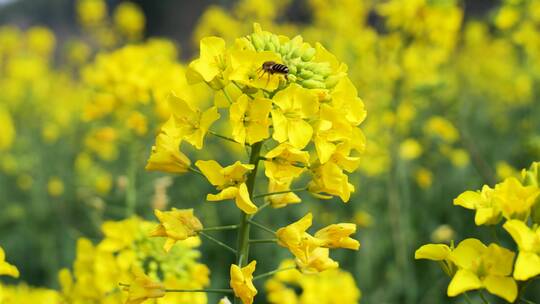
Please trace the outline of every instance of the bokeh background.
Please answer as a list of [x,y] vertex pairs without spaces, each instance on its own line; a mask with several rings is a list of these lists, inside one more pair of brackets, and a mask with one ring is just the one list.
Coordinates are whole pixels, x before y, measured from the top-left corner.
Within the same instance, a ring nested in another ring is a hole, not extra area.
[[[369,113],[363,128],[369,142],[359,170],[351,179],[357,190],[347,205],[335,200],[321,201],[304,194],[302,204],[265,213],[259,220],[277,228],[297,219],[311,209],[321,225],[347,221],[358,223],[362,248],[357,252],[340,252],[336,257],[343,269],[351,273],[362,292],[362,303],[462,303],[444,296],[448,279],[435,264],[414,260],[414,250],[424,243],[458,241],[471,236],[494,241],[493,230],[474,226],[473,213],[452,205],[452,200],[462,191],[478,189],[514,175],[540,157],[540,108],[538,85],[540,78],[540,0],[479,1],[429,0],[347,0],[131,1],[144,16],[128,10],[122,18],[115,8],[128,1],[106,1],[109,17],[95,21],[91,11],[81,11],[76,0],[4,0],[0,2],[0,209],[0,243],[8,253],[9,260],[21,269],[21,280],[31,285],[59,289],[58,271],[74,264],[77,239],[84,236],[96,243],[102,238],[101,225],[108,220],[120,220],[135,214],[151,220],[153,208],[194,207],[208,226],[235,223],[238,216],[236,208],[204,203],[204,195],[211,190],[206,181],[192,176],[173,177],[143,171],[158,126],[167,116],[163,98],[172,89],[185,89],[185,82],[179,79],[188,61],[198,55],[198,42],[203,36],[218,35],[230,42],[250,32],[254,21],[271,31],[292,37],[300,33],[310,43],[319,42],[349,66],[349,73]],[[213,286],[226,285],[231,258],[213,245],[202,242],[200,261],[209,267]],[[263,246],[253,249],[253,257],[270,270],[289,254],[284,250]],[[229,162],[238,151],[218,140],[210,140],[207,155]],[[211,102],[205,92],[191,92],[202,104]],[[540,300],[539,288],[529,288],[527,298]],[[512,244],[501,229],[498,236],[509,248]],[[225,233],[218,235],[231,244],[235,236]],[[256,303],[266,303],[263,289]],[[8,285],[16,280],[2,279]]]

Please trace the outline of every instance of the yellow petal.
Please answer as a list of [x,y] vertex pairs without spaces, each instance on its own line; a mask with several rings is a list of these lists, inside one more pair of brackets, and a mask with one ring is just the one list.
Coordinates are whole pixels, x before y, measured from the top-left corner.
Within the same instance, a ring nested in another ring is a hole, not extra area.
[[312,138],[313,130],[312,126],[307,122],[301,119],[296,119],[292,120],[289,120],[288,127],[288,136],[290,143],[294,146],[299,149],[303,149],[309,142]]
[[454,205],[458,205],[468,209],[475,209],[478,204],[481,200],[481,196],[480,193],[473,191],[466,191],[458,196],[453,202]]
[[510,277],[498,276],[487,276],[483,282],[486,288],[489,292],[502,298],[511,303],[513,303],[517,296],[517,285],[515,281]]
[[520,252],[516,260],[514,271],[513,275],[515,279],[523,281],[527,280],[540,274],[540,256],[532,252]]
[[246,185],[247,184],[243,183],[238,187],[238,191],[236,197],[236,204],[238,208],[245,212],[247,214],[251,214],[255,213],[258,209],[256,205],[254,205],[249,196],[248,190]]
[[415,255],[415,259],[425,259],[437,261],[445,260],[451,252],[450,248],[446,245],[442,244],[428,244],[422,246],[416,250]]
[[202,160],[198,160],[195,164],[201,171],[213,186],[220,186],[225,184],[226,182],[225,178],[221,172],[223,168],[221,165],[214,160],[208,160],[206,161]]
[[535,251],[539,249],[540,243],[540,236],[533,231],[523,222],[519,220],[509,220],[502,226],[511,236],[522,251]]
[[482,283],[477,276],[473,273],[467,270],[461,269],[456,272],[449,285],[447,291],[447,296],[454,297],[466,291],[478,289],[482,287]]
[[216,194],[208,194],[206,199],[209,201],[218,201],[232,199],[236,197],[238,192],[238,188],[236,187],[230,187],[223,189],[220,193]]
[[481,255],[483,251],[487,249],[485,245],[477,239],[470,238],[463,241],[451,252],[449,256],[450,260],[460,267],[462,268],[469,269],[471,265],[476,258]]

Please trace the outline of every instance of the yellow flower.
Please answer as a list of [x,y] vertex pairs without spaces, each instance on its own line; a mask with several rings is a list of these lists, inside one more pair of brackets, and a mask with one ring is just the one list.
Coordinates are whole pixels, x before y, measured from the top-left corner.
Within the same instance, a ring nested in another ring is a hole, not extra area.
[[190,237],[196,236],[198,231],[202,230],[203,226],[197,217],[194,216],[193,209],[180,209],[172,208],[172,210],[164,212],[156,209],[154,212],[160,223],[150,235],[154,237],[167,237],[166,243],[164,245],[164,250],[168,252],[177,241],[185,240]]
[[151,171],[159,171],[173,173],[186,173],[191,165],[191,162],[187,156],[180,151],[181,136],[175,125],[174,118],[171,117],[163,126],[160,133],[156,139],[156,143],[152,148],[152,152],[145,169]]
[[305,231],[312,225],[312,214],[308,213],[301,219],[285,227],[278,229],[276,233],[279,245],[289,249],[296,257],[300,257],[302,260],[306,260],[311,251],[321,245],[322,241],[315,238]]
[[128,117],[126,121],[126,124],[128,128],[134,131],[137,135],[141,136],[146,134],[148,130],[148,124],[146,116],[145,116],[141,113],[137,111],[133,111]]
[[256,265],[256,261],[253,261],[246,266],[241,268],[239,266],[232,264],[230,270],[230,285],[233,290],[235,295],[241,299],[243,304],[252,304],[254,298],[257,293],[257,290],[253,284],[252,280]]
[[249,164],[242,164],[238,161],[231,165],[223,168],[220,164],[213,160],[206,161],[198,160],[196,165],[210,182],[213,185],[222,192],[215,194],[207,194],[207,201],[218,201],[232,199],[234,198],[238,208],[248,214],[254,214],[257,210],[257,206],[252,202],[245,183],[246,179],[246,173],[253,170],[254,166]]
[[278,92],[273,98],[273,102],[276,107],[271,111],[274,129],[273,138],[278,142],[282,143],[288,140],[293,146],[299,149],[303,149],[308,144],[312,137],[313,133],[313,128],[306,119],[313,118],[318,111],[319,106],[317,97],[314,93],[295,84],[291,84],[285,89]]
[[116,8],[114,14],[114,20],[116,25],[122,34],[132,39],[141,37],[145,24],[145,17],[140,7],[134,3],[130,2],[121,2]]
[[77,3],[77,13],[81,23],[86,26],[92,26],[97,24],[101,22],[105,17],[107,12],[107,8],[106,4],[104,0],[79,0]]
[[430,260],[439,261],[446,260],[450,254],[451,250],[447,245],[443,244],[425,244],[415,251],[415,259],[426,259]]
[[358,96],[357,90],[351,80],[347,77],[342,77],[331,92],[332,101],[331,103],[334,108],[339,110],[343,115],[341,119],[345,118],[352,125],[356,126],[362,123],[366,117],[367,113],[362,100]]
[[336,163],[329,161],[322,165],[316,167],[312,169],[314,176],[308,187],[309,191],[318,197],[324,199],[328,199],[332,197],[321,193],[339,196],[343,202],[347,202],[350,198],[351,193],[355,191],[355,187],[348,182],[348,177]]
[[229,61],[225,46],[225,42],[222,38],[216,37],[206,37],[200,40],[200,57],[189,64],[189,69],[186,75],[187,78],[190,83],[196,83],[202,81],[206,82],[215,89],[221,89],[226,85],[225,81],[226,77],[224,73],[228,66]]
[[321,247],[332,248],[345,248],[349,249],[358,250],[361,244],[356,240],[349,237],[352,234],[356,232],[356,225],[351,223],[340,223],[330,225],[316,232],[314,236],[318,239],[322,241]]
[[15,130],[15,126],[11,117],[8,111],[2,107],[0,107],[0,127],[3,131],[0,134],[0,151],[4,151],[10,148],[14,141],[16,132]]
[[310,252],[310,254],[304,257],[297,257],[295,260],[300,270],[304,273],[309,274],[313,274],[325,271],[326,270],[338,268],[340,265],[329,257],[329,249],[327,248],[318,247]]
[[456,267],[453,262],[449,259],[452,249],[444,244],[425,244],[415,251],[415,259],[426,259],[441,262],[440,265],[445,273],[451,277],[456,273]]
[[489,292],[502,298],[509,302],[513,302],[517,296],[517,284],[510,276],[512,271],[513,261],[515,253],[496,244],[491,244],[486,247],[483,243],[476,239],[467,239],[463,241],[450,253],[449,258],[458,268],[448,287],[447,294],[452,297],[456,296],[466,291],[486,288]]
[[53,197],[57,197],[61,196],[64,192],[64,184],[62,180],[58,177],[51,177],[48,182],[47,187],[48,193]]
[[269,113],[272,107],[272,101],[265,98],[256,98],[252,100],[246,95],[241,95],[230,107],[230,119],[233,130],[233,138],[238,142],[242,144],[246,143],[251,144],[264,140],[269,137],[269,133],[268,129],[270,125]]
[[305,169],[303,168],[309,164],[309,153],[296,148],[288,143],[282,143],[275,148],[268,152],[265,156],[266,161],[264,162],[265,166],[265,175],[271,180],[281,182],[295,178],[301,175]]
[[406,160],[412,160],[418,158],[422,153],[422,147],[418,141],[414,139],[410,138],[408,138],[401,143],[399,149],[399,153],[400,157]]
[[183,139],[184,139],[198,149],[202,149],[204,138],[209,128],[214,122],[220,118],[220,114],[218,112],[216,107],[212,107],[202,113],[198,108],[191,105],[182,99],[173,94],[169,94],[169,104],[172,111],[174,120],[176,125],[179,129]]
[[519,252],[515,264],[513,275],[516,280],[527,280],[540,274],[540,227],[534,228],[529,228],[524,222],[517,220],[508,220],[503,226],[504,229],[508,231],[519,247]]
[[485,184],[481,191],[467,191],[459,195],[453,202],[454,205],[458,205],[471,210],[476,210],[475,219],[476,225],[493,225],[498,223],[501,218],[501,211],[499,205],[495,203],[493,196],[494,190]]
[[124,287],[124,290],[128,292],[128,298],[125,304],[138,304],[142,303],[148,299],[156,298],[160,298],[166,295],[164,284],[158,282],[154,282],[151,278],[144,274],[140,268],[134,267],[132,270],[133,279],[130,285]]
[[440,116],[432,116],[425,124],[423,129],[426,134],[432,137],[438,137],[448,143],[453,143],[459,139],[459,132],[453,124],[448,120]]
[[[301,199],[293,192],[289,192],[285,193],[278,194],[267,196],[267,200],[273,208],[281,208],[286,206],[289,204],[301,203]],[[292,179],[282,181],[278,181],[270,179],[268,185],[268,193],[281,192],[290,190],[290,186],[292,182]]]
[[269,91],[273,91],[277,89],[280,83],[281,76],[278,74],[263,73],[262,68],[263,63],[270,61],[278,63],[282,62],[279,56],[273,52],[266,51],[258,52],[251,50],[240,49],[231,51],[231,72],[229,76],[229,79],[251,88],[262,89]]
[[540,189],[535,186],[523,186],[519,180],[513,177],[509,177],[501,183],[497,184],[493,193],[493,198],[500,207],[503,215],[506,219],[516,219],[525,220],[529,217],[531,209],[536,202],[537,197],[540,195]]
[[10,264],[6,262],[5,257],[5,253],[2,247],[0,247],[0,275],[6,275],[11,276],[15,278],[19,278],[19,272],[16,266]]
[[432,184],[433,180],[433,175],[431,171],[425,168],[419,168],[415,173],[415,178],[416,182],[421,188],[425,189],[429,188]]

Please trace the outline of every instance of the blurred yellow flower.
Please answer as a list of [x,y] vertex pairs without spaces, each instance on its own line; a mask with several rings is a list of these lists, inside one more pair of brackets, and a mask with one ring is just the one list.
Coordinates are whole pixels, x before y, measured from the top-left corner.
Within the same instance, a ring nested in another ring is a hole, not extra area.
[[433,242],[440,243],[442,242],[449,243],[453,240],[455,236],[455,232],[452,228],[452,227],[446,224],[442,224],[444,225],[439,225],[431,234],[431,239]]
[[126,304],[138,304],[142,303],[148,299],[162,298],[166,294],[165,290],[165,286],[161,283],[154,281],[143,272],[140,268],[134,267],[132,270],[133,277],[132,281],[130,285],[124,287],[124,290],[128,292],[128,298]]
[[415,173],[415,178],[416,182],[421,188],[426,189],[431,187],[433,180],[433,175],[431,171],[425,168],[419,168]]
[[257,293],[257,290],[253,284],[253,272],[255,271],[256,263],[255,259],[246,266],[241,268],[238,266],[233,264],[230,268],[230,285],[233,290],[235,295],[241,299],[243,304],[252,304],[254,298]]
[[321,247],[332,248],[344,248],[356,250],[360,249],[360,243],[356,240],[349,237],[352,234],[356,232],[356,225],[351,223],[341,223],[337,224],[333,224],[321,229],[315,233],[314,237],[322,241]]
[[106,16],[107,12],[107,8],[106,4],[104,0],[78,0],[76,7],[78,17],[80,22],[85,26],[94,26],[102,22]]
[[193,236],[196,236],[198,232],[203,229],[203,225],[193,213],[193,209],[180,209],[172,208],[172,210],[164,212],[156,209],[154,212],[160,223],[151,233],[150,236],[157,237],[168,237],[164,245],[164,249],[167,253],[177,241],[181,241]]
[[322,272],[330,269],[334,269],[339,267],[339,263],[333,260],[329,257],[329,249],[327,248],[317,247],[311,251],[308,255],[297,257],[295,260],[299,268],[303,273],[310,274],[314,274]]
[[156,139],[156,144],[152,147],[152,151],[145,169],[151,171],[160,171],[172,173],[186,173],[191,165],[191,162],[187,156],[180,151],[181,136],[175,126],[172,116],[162,127],[160,132]]
[[448,120],[440,116],[433,116],[425,123],[423,131],[429,136],[434,137],[438,137],[444,141],[448,143],[452,143],[456,142],[459,138],[459,132],[455,126]]
[[410,138],[406,139],[402,142],[401,143],[399,147],[399,153],[400,157],[406,160],[412,160],[417,158],[422,154],[423,150],[421,144],[415,139]]
[[6,262],[5,257],[5,252],[1,246],[0,248],[0,275],[5,275],[17,278],[19,277],[19,272],[17,268],[17,267]]
[[124,34],[127,38],[133,39],[140,38],[144,29],[145,25],[145,17],[140,7],[134,3],[130,2],[122,2],[115,8],[114,17],[115,24],[118,28],[120,32]]
[[48,182],[47,186],[47,190],[49,194],[53,197],[57,197],[61,196],[64,192],[64,182],[58,177],[51,177]]
[[15,126],[11,117],[10,113],[5,108],[0,106],[0,128],[3,132],[0,132],[0,151],[4,151],[10,148],[14,141],[16,135]]

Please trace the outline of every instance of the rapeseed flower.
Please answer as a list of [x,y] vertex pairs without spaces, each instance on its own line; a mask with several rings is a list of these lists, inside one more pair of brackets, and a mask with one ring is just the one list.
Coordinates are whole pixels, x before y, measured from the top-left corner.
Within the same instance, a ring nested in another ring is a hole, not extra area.
[[530,228],[523,222],[519,220],[508,220],[503,226],[504,229],[509,232],[511,236],[519,247],[519,252],[515,263],[513,275],[516,280],[520,280],[522,281],[527,280],[540,274],[540,228]]
[[150,235],[154,237],[168,237],[164,245],[164,250],[168,252],[177,241],[181,241],[193,236],[197,235],[198,231],[202,230],[203,226],[197,217],[194,216],[193,209],[187,209],[181,210],[174,208],[171,209],[173,210],[164,212],[156,209],[154,212],[160,223]]
[[244,267],[240,267],[236,265],[231,265],[230,270],[230,285],[233,290],[235,295],[241,299],[243,304],[252,304],[254,298],[257,293],[257,290],[253,284],[253,273],[255,270],[256,265],[256,261],[254,260]]
[[269,118],[269,114],[272,107],[272,101],[265,98],[256,98],[252,100],[246,95],[241,95],[230,107],[230,121],[233,129],[232,133],[233,139],[242,144],[247,143],[250,145],[263,140],[269,137],[269,127],[271,123]]
[[156,282],[146,275],[140,268],[135,268],[132,270],[133,274],[133,280],[129,286],[124,287],[124,290],[128,292],[128,298],[125,304],[138,304],[142,303],[148,299],[152,299],[159,298],[165,296],[165,288],[162,283]]
[[213,160],[204,161],[199,159],[195,164],[212,185],[216,186],[221,192],[217,194],[207,194],[207,200],[212,201],[218,201],[232,199],[234,198],[238,208],[248,214],[252,214],[257,211],[257,206],[252,203],[245,181],[246,181],[246,173],[254,169],[254,166],[249,164],[243,164],[238,161],[231,165],[223,168],[220,164]]
[[180,151],[180,146],[182,139],[179,131],[176,127],[175,121],[172,117],[163,125],[159,134],[156,139],[156,143],[152,148],[151,154],[145,169],[151,171],[159,171],[173,173],[186,173],[191,165],[191,161],[185,154]]

